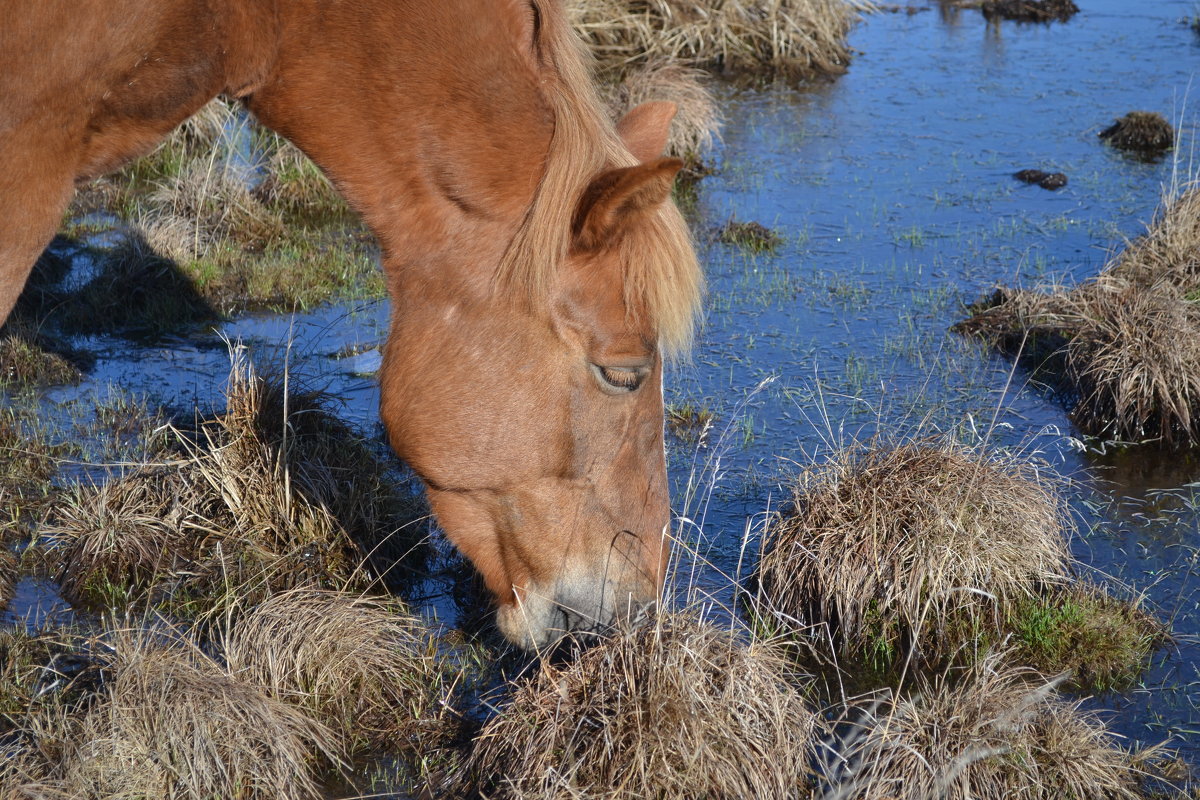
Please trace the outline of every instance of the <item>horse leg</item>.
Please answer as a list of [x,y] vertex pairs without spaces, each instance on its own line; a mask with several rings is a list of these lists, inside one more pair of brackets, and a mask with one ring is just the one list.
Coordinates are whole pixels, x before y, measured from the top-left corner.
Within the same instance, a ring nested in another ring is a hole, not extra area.
[[0,138],[0,225],[0,327],[4,324],[22,291],[36,261],[58,229],[63,214],[74,194],[74,166],[78,151],[67,143],[47,144],[45,138],[17,131]]

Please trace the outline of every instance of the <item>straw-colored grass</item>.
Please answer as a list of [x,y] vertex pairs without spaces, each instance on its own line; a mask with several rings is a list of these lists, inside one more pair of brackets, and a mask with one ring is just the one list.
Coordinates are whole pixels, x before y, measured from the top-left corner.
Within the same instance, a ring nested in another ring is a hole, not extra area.
[[822,800],[930,800],[1134,800],[1143,796],[1138,790],[1141,762],[1150,755],[1124,751],[1096,715],[1080,710],[1080,702],[1065,699],[1035,674],[1003,666],[1003,658],[993,657],[978,664],[964,675],[945,675],[921,682],[913,693],[892,701],[882,700],[849,708],[823,756],[825,784],[816,796]]
[[362,742],[376,749],[419,751],[444,733],[443,718],[450,686],[444,662],[423,622],[394,603],[321,590],[296,590],[274,596],[246,614],[236,618],[224,638],[223,649],[229,670],[239,679],[265,688],[270,695],[303,707],[349,742]]
[[24,747],[0,781],[27,796],[38,796],[39,785],[56,797],[90,798],[175,798],[191,800],[232,799],[306,800],[323,796],[316,776],[329,765],[342,763],[337,735],[295,706],[270,697],[254,686],[235,679],[194,644],[181,640],[158,641],[153,634],[117,632],[111,637],[107,679],[92,706],[81,715],[42,714],[24,724]]
[[672,122],[666,152],[695,161],[719,138],[722,119],[720,109],[705,83],[706,74],[702,71],[667,61],[637,64],[624,68],[611,69],[603,74],[600,88],[614,119],[618,119],[636,105],[649,101],[669,101],[676,104],[677,112]]
[[30,632],[23,627],[12,627],[0,630],[0,734],[5,736],[25,728],[29,716],[82,708],[97,684],[97,669],[82,643],[84,638],[76,631],[53,628],[44,631]]
[[482,728],[459,778],[471,791],[490,798],[788,798],[805,795],[810,778],[811,743],[817,716],[788,682],[787,666],[771,646],[760,642],[745,643],[739,635],[687,614],[669,613],[637,630],[619,632],[565,665],[543,662],[535,674],[519,682],[509,705]]
[[391,540],[414,513],[415,501],[395,483],[387,466],[366,442],[320,407],[320,395],[286,390],[288,384],[256,376],[240,347],[235,352],[224,412],[192,433],[169,428],[175,444],[174,454],[98,486],[78,485],[57,507],[43,531],[59,564],[58,577],[65,595],[75,601],[116,608],[134,600],[168,604],[176,613],[200,613],[229,602],[257,602],[271,593],[297,586],[360,587],[369,582],[363,560],[377,554],[382,568],[390,567],[389,558],[408,549]]
[[1048,372],[1067,394],[1073,419],[1085,433],[1128,441],[1161,440],[1170,444],[1186,445],[1200,443],[1200,189],[1193,187],[1169,197],[1144,236],[1132,241],[1106,265],[1099,275],[1072,288],[1054,286],[1042,291],[1000,289],[991,299],[973,308],[973,316],[955,326],[958,331],[975,335],[1007,352],[1023,354],[1033,366]]
[[687,66],[715,68],[729,71],[785,74],[791,77],[841,73],[848,65],[852,54],[846,42],[847,34],[871,4],[862,0],[652,0],[646,3],[623,0],[570,0],[567,5],[576,29],[601,65],[666,62]]
[[14,593],[17,580],[19,563],[15,555],[4,546],[0,544],[0,610],[6,608]]
[[827,463],[798,477],[791,509],[778,516],[766,531],[758,574],[760,594],[757,613],[791,630],[823,625],[819,637],[831,636],[844,654],[873,657],[884,664],[911,652],[919,659],[942,659],[971,644],[980,631],[997,628],[1011,605],[1039,595],[1045,587],[1067,583],[1070,559],[1061,499],[1044,484],[1031,464],[976,450],[946,438],[891,446],[875,443],[853,446],[834,453]]
[[17,535],[26,535],[28,527],[41,516],[43,509],[54,490],[50,482],[59,469],[59,459],[73,450],[70,444],[52,440],[34,408],[15,401],[0,406],[0,544]]

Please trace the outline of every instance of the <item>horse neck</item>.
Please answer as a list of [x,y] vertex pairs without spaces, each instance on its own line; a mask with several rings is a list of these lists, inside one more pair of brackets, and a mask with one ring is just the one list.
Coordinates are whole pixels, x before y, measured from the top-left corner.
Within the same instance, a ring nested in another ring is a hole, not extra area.
[[326,172],[379,238],[388,267],[470,261],[475,270],[495,266],[530,204],[544,166],[553,129],[553,116],[543,96],[536,64],[503,14],[483,12],[478,1],[325,3],[312,0],[292,0],[280,6],[281,33],[273,78],[247,99],[251,109],[262,122],[293,141]]

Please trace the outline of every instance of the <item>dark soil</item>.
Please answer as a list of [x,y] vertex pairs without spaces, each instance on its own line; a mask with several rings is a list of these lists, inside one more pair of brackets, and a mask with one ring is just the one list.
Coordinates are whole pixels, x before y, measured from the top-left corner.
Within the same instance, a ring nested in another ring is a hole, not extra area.
[[1136,111],[1129,113],[1115,121],[1112,125],[1100,132],[1099,136],[1109,144],[1118,149],[1150,157],[1157,157],[1173,146],[1175,138],[1173,127],[1160,113]]
[[1011,20],[1022,22],[1045,22],[1058,21],[1065,22],[1080,10],[1072,0],[993,0],[982,4],[981,10],[985,18]]

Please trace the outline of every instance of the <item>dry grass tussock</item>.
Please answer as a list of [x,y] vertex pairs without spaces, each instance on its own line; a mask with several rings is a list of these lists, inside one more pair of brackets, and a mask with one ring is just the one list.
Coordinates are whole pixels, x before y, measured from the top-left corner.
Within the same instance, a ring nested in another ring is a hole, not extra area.
[[265,380],[253,371],[241,347],[234,350],[225,412],[190,433],[169,426],[175,446],[174,458],[167,456],[99,486],[80,485],[59,502],[43,532],[58,560],[58,577],[65,595],[74,601],[117,607],[138,599],[169,606],[175,613],[198,613],[230,603],[254,603],[274,592],[298,586],[361,587],[368,582],[362,563],[367,555],[377,555],[382,566],[400,557],[413,542],[400,546],[400,530],[415,514],[415,500],[396,485],[389,470],[367,443],[321,408],[320,396],[287,390],[288,383]]
[[888,658],[914,647],[918,658],[948,657],[983,631],[1001,626],[1004,608],[1040,592],[1045,586],[1066,583],[1070,558],[1061,501],[1044,483],[1031,465],[971,448],[948,439],[889,446],[873,443],[848,447],[832,455],[826,464],[799,477],[792,509],[777,517],[766,531],[758,574],[757,614],[788,630],[825,625],[843,653]]
[[83,714],[53,712],[32,715],[24,721],[20,748],[0,771],[0,790],[7,789],[12,797],[47,798],[172,798],[200,800],[215,798],[294,800],[323,797],[317,778],[320,769],[341,763],[342,751],[336,735],[296,706],[270,697],[258,688],[231,677],[221,665],[188,641],[118,631],[109,638],[108,676],[99,695]]
[[451,686],[442,658],[422,621],[395,604],[336,592],[305,589],[278,594],[244,615],[237,615],[224,638],[223,649],[230,672],[239,679],[266,688],[270,695],[300,706],[340,734],[345,742],[360,740],[376,748],[415,749],[446,732],[442,718]]
[[648,101],[670,101],[677,105],[677,113],[672,123],[667,146],[667,153],[694,160],[712,145],[719,135],[723,117],[715,99],[705,85],[705,72],[678,64],[665,61],[640,64],[607,72],[600,86],[601,93],[609,107],[614,118],[618,119],[635,106]]
[[850,707],[822,754],[824,784],[816,796],[822,800],[928,800],[1058,800],[1062,798],[1087,798],[1091,800],[1133,800],[1145,796],[1138,790],[1141,764],[1155,755],[1151,752],[1132,754],[1122,748],[1095,715],[1080,710],[1080,702],[1065,699],[1035,674],[1004,666],[998,655],[979,663],[964,675],[951,674],[923,680],[908,696]]
[[1200,188],[1193,185],[1164,199],[1163,208],[1142,237],[1129,242],[1096,277],[1073,287],[1051,287],[1041,291],[999,289],[991,299],[972,308],[973,316],[955,326],[957,331],[975,335],[1008,352],[1022,354],[1053,375],[1073,404],[1072,418],[1086,433],[1129,441],[1162,440],[1171,444],[1189,445],[1200,442]]
[[717,67],[728,71],[777,73],[795,77],[839,73],[846,69],[852,55],[845,38],[863,12],[873,7],[867,0],[650,0],[646,3],[623,0],[570,0],[567,5],[575,28],[602,66],[624,66],[636,63],[669,62],[692,67]]
[[544,661],[536,673],[516,686],[511,703],[483,728],[457,780],[472,792],[491,798],[787,798],[803,795],[809,780],[810,745],[817,717],[787,681],[788,667],[772,646],[759,642],[746,643],[736,634],[687,614],[667,613],[639,630],[620,632],[561,667]]

